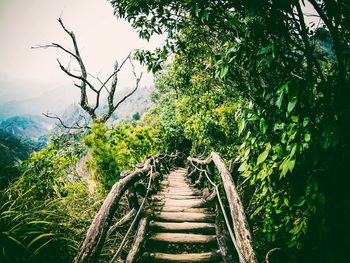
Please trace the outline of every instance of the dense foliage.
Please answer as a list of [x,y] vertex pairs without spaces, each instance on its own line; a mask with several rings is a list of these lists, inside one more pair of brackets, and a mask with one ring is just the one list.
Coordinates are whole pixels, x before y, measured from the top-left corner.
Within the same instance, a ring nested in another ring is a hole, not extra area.
[[120,177],[120,173],[125,170],[133,169],[138,162],[142,162],[145,157],[155,152],[155,140],[152,135],[152,130],[147,127],[136,126],[126,123],[117,124],[113,129],[109,130],[107,126],[103,124],[95,123],[92,128],[91,134],[85,137],[85,144],[91,152],[93,158],[90,164],[91,169],[95,170],[96,180],[102,184],[106,190],[109,190],[112,186]]
[[87,223],[96,209],[95,199],[87,190],[87,183],[73,171],[74,165],[83,151],[80,144],[70,142],[66,145],[62,145],[58,140],[53,139],[49,146],[38,152],[32,153],[29,159],[22,164],[23,175],[5,190],[1,194],[0,223],[0,230],[1,262],[61,262],[73,255],[83,233],[81,227]]
[[[112,129],[103,124],[94,124],[90,133],[84,136],[63,135],[52,138],[48,147],[31,154],[30,158],[22,163],[21,168],[23,172],[20,178],[1,193],[0,208],[0,234],[1,262],[68,262],[72,260],[90,222],[104,198],[108,189],[119,179],[121,171],[131,169],[139,162],[156,150],[156,145],[150,128],[140,126],[130,123],[120,123]],[[110,256],[111,250],[109,246],[114,246],[116,237],[107,241],[105,254]],[[122,216],[117,213],[116,218]]]
[[0,149],[1,153],[0,166],[0,190],[6,186],[20,175],[20,169],[19,164],[20,160],[24,160],[28,158],[29,154],[33,151],[34,147],[30,142],[24,141],[10,133],[0,130]]
[[[218,151],[228,160],[236,161],[235,179],[247,213],[259,259],[263,260],[269,251],[283,251],[285,255],[279,262],[346,262],[350,235],[348,226],[350,198],[347,189],[347,163],[350,159],[348,123],[350,119],[349,93],[350,71],[350,8],[346,1],[320,0],[304,1],[312,8],[317,24],[307,25],[304,2],[265,0],[214,1],[190,0],[186,1],[158,0],[136,1],[125,0],[111,1],[117,17],[127,19],[139,32],[141,38],[149,39],[155,34],[166,33],[166,45],[153,51],[138,51],[137,58],[156,74],[156,89],[152,96],[154,106],[144,115],[134,114],[130,122],[119,122],[112,128],[96,121],[87,135],[72,137],[68,135],[53,138],[47,147],[33,154],[21,165],[23,175],[0,193],[0,262],[70,262],[88,226],[107,192],[120,177],[121,171],[131,169],[147,156],[156,152],[169,152],[180,151],[190,155],[205,156],[212,151]],[[118,235],[107,241],[102,256],[110,256]]]
[[[338,235],[344,231],[350,215],[346,208],[349,204],[349,196],[343,182],[347,181],[345,160],[349,160],[349,133],[347,129],[349,118],[349,33],[350,9],[345,1],[307,1],[318,18],[313,26],[306,24],[303,3],[298,1],[157,1],[111,1],[117,16],[128,20],[139,32],[140,37],[148,39],[154,34],[166,33],[168,37],[165,45],[154,52],[145,51],[137,53],[139,60],[147,64],[154,73],[164,68],[158,79],[158,104],[154,111],[156,124],[163,130],[165,144],[173,148],[189,146],[194,154],[203,155],[214,149],[240,162],[238,184],[251,220],[256,246],[262,259],[271,248],[280,247],[288,252],[291,261],[344,262],[346,247],[349,242],[348,234]],[[168,54],[172,54],[172,64],[165,67]]]

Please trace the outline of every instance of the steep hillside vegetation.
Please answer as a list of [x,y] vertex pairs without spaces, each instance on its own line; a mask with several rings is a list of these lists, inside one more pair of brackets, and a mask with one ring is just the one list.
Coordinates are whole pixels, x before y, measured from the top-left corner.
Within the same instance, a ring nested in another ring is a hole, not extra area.
[[27,115],[23,115],[21,116],[17,116],[9,118],[5,120],[0,123],[0,129],[19,137],[26,137],[32,139],[38,139],[42,136],[48,135],[50,133],[50,129],[54,126],[54,122],[48,119],[43,116]]
[[6,186],[20,175],[20,171],[19,164],[22,160],[26,160],[29,156],[29,154],[37,147],[29,140],[24,140],[17,137],[8,132],[4,131],[0,129],[0,150],[1,154],[0,161],[0,190]]

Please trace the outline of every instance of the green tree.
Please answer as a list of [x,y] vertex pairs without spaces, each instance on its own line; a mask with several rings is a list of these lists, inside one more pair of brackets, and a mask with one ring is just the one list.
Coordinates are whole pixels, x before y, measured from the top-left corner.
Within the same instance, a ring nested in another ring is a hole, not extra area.
[[[340,236],[341,226],[350,219],[350,215],[344,207],[350,200],[345,186],[338,183],[346,181],[346,161],[349,157],[349,134],[347,130],[350,109],[347,100],[349,96],[349,36],[349,8],[345,1],[310,1],[321,21],[321,27],[311,29],[306,25],[302,3],[298,1],[168,1],[125,1],[111,1],[117,16],[126,19],[139,31],[140,36],[148,40],[153,34],[166,33],[168,37],[165,46],[152,52],[148,51],[138,52],[138,58],[154,72],[164,68],[166,59],[173,53],[173,66],[177,69],[167,73],[169,93],[162,101],[171,100],[173,126],[180,127],[186,139],[190,140],[196,153],[205,154],[211,147],[198,148],[198,144],[209,146],[211,140],[216,141],[218,146],[232,143],[231,149],[237,146],[236,155],[241,163],[239,167],[239,185],[251,219],[258,247],[263,252],[273,247],[294,248],[296,257],[300,253],[300,260],[331,260],[333,254],[337,254],[340,262],[345,260],[346,245],[329,245],[327,250],[322,249],[326,244],[321,240],[332,240],[331,244],[348,244],[347,234]],[[225,141],[224,137],[214,133],[213,137],[210,130],[218,123],[210,112],[221,106],[215,100],[221,97],[223,105],[235,108],[235,119],[222,124],[213,130],[227,131],[236,126],[240,144],[235,140]],[[162,128],[162,115],[164,111],[158,111],[158,117]],[[206,79],[205,83],[201,83],[200,79]]]
[[147,156],[155,152],[157,148],[153,136],[153,131],[148,127],[136,126],[126,123],[120,123],[110,130],[105,124],[97,123],[92,126],[91,133],[84,138],[85,145],[90,149],[93,158],[89,166],[95,171],[95,179],[103,185],[105,190],[109,190],[115,182],[119,180],[121,171],[132,169],[137,163],[142,161]]

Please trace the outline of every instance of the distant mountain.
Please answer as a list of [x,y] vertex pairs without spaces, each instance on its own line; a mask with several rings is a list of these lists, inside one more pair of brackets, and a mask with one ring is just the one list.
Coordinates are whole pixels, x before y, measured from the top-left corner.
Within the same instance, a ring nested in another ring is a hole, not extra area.
[[45,90],[46,85],[32,82],[26,80],[18,79],[20,78],[15,79],[12,77],[10,78],[0,72],[0,104],[13,100],[20,98],[24,99],[23,100],[31,98],[36,97],[43,93]]
[[17,116],[8,118],[0,123],[0,189],[8,184],[8,182],[17,178],[20,175],[19,162],[28,158],[31,152],[39,150],[46,146],[50,135],[50,131],[54,125],[54,121],[43,116],[27,115],[22,116]]
[[[119,119],[132,119],[133,115],[137,113],[144,113],[150,107],[152,103],[150,98],[150,94],[154,91],[154,87],[143,87],[139,89],[134,93],[134,94],[121,104],[119,108],[116,110],[115,114],[118,118]],[[121,98],[123,94],[121,94],[116,98]]]
[[17,137],[21,137],[33,139],[34,141],[42,136],[49,135],[50,131],[54,125],[54,121],[47,118],[43,116],[27,115],[22,116],[17,116],[9,118],[5,120],[0,123],[0,129]]
[[10,117],[30,114],[35,115],[40,115],[41,113],[52,112],[59,114],[63,112],[69,105],[74,103],[77,99],[79,95],[77,89],[73,89],[66,87],[59,87],[52,90],[43,93],[39,96],[32,98],[21,100],[14,100],[6,102],[0,105],[0,119],[5,119]]
[[[22,100],[15,100],[9,101],[0,105],[0,121],[16,116],[27,115],[40,115],[47,112],[54,113],[60,116],[65,115],[66,118],[71,118],[70,111],[76,116],[77,111],[82,112],[81,110],[74,109],[73,104],[78,101],[79,96],[78,89],[70,88],[60,87],[43,93],[39,96],[33,98]],[[150,95],[154,88],[152,87],[141,87],[129,98],[121,104],[115,113],[113,119],[131,119],[133,114],[139,112],[141,113],[147,110],[151,104]],[[117,91],[116,96],[116,102],[124,96],[129,89],[122,89]],[[102,106],[101,110],[105,107],[106,106]]]

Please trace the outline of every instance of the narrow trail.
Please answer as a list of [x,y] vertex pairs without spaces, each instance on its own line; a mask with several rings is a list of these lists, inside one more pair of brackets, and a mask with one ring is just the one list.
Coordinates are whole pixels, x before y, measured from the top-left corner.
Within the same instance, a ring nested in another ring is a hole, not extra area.
[[[257,259],[252,243],[252,239],[244,209],[232,177],[232,173],[227,169],[224,161],[218,153],[212,152],[207,158],[203,159],[188,157],[178,153],[173,155],[157,154],[146,159],[143,164],[138,164],[133,171],[129,171],[112,187],[91,224],[75,258],[73,263],[94,263],[98,261],[109,231],[114,228],[127,222],[129,227],[122,240],[116,249],[110,263],[120,262],[131,263],[159,262],[178,263],[195,262],[256,263]],[[129,212],[112,225],[112,220],[118,208],[119,202],[124,195],[129,205]],[[130,233],[134,233],[134,238],[128,249],[124,248]],[[187,168],[178,168],[183,164]],[[143,185],[148,181],[147,188]],[[218,182],[213,182],[213,177]]]
[[152,206],[155,213],[149,224],[149,234],[146,240],[146,252],[142,258],[141,262],[221,262],[221,255],[217,253],[218,249],[215,228],[215,210],[207,204],[201,196],[201,193],[192,186],[187,178],[187,170],[183,168],[179,168],[164,177],[160,184],[160,190],[152,198]]

